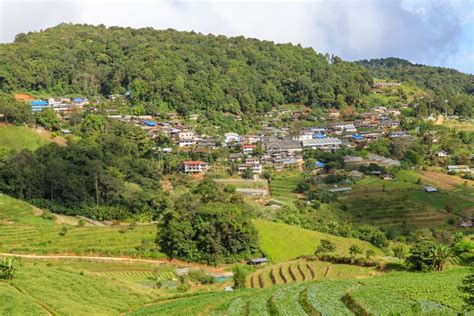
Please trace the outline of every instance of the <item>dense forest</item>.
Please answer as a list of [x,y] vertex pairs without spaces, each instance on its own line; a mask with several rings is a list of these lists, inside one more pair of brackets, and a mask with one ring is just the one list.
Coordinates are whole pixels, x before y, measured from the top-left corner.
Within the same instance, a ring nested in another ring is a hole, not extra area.
[[391,80],[413,84],[430,92],[433,106],[438,107],[440,111],[445,109],[445,100],[448,100],[448,109],[452,109],[454,114],[459,114],[469,116],[474,106],[474,75],[462,73],[456,70],[442,67],[436,67],[410,63],[409,61],[397,58],[385,58],[381,59],[361,60],[356,63],[367,68],[374,78]]
[[19,91],[35,91],[59,96],[66,95],[104,96],[131,91],[132,101],[157,104],[186,113],[191,110],[200,109],[233,112],[263,112],[280,103],[303,103],[309,106],[340,106],[357,104],[361,96],[369,92],[372,84],[372,78],[364,68],[356,64],[343,61],[339,58],[317,54],[313,49],[289,44],[280,44],[241,37],[228,38],[224,36],[204,35],[191,32],[180,32],[173,30],[158,31],[150,28],[140,29],[84,25],[62,24],[42,32],[18,34],[13,43],[0,45],[0,91],[6,92]]

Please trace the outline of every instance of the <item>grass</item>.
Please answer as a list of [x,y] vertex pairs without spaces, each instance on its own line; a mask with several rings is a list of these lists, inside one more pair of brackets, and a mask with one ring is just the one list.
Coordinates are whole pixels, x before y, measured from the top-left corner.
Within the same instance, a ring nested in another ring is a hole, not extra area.
[[28,127],[27,126],[5,125],[0,125],[0,146],[9,148],[18,152],[24,149],[29,149],[33,151],[45,144],[49,142],[45,139],[47,138],[42,137]]
[[275,263],[286,261],[305,255],[313,255],[315,250],[321,239],[327,239],[332,241],[336,246],[336,253],[347,254],[349,247],[354,244],[359,246],[364,252],[369,249],[374,250],[377,254],[381,254],[381,250],[366,242],[357,239],[340,237],[301,228],[281,223],[277,223],[263,220],[255,220],[254,223],[258,231],[260,239],[260,245],[265,254]]

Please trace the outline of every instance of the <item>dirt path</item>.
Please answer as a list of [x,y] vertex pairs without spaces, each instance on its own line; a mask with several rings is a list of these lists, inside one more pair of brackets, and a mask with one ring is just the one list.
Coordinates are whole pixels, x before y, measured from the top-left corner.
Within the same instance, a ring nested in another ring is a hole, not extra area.
[[434,124],[437,125],[442,125],[444,121],[444,117],[443,115],[439,115],[437,118],[437,119]]
[[37,260],[60,259],[88,260],[95,261],[101,261],[124,262],[148,263],[160,265],[164,263],[182,266],[194,269],[199,269],[215,273],[221,273],[225,272],[224,267],[215,267],[204,265],[205,264],[190,263],[174,259],[169,260],[147,259],[136,258],[118,257],[91,256],[71,255],[47,255],[25,254],[0,253],[0,257],[14,257]]

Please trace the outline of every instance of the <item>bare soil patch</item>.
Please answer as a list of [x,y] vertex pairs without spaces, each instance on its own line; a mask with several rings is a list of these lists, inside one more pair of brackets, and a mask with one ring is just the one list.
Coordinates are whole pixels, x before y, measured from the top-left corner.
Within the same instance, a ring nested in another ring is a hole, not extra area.
[[467,181],[468,187],[474,187],[474,181],[470,180],[463,179],[459,177],[442,173],[431,171],[422,171],[422,177],[421,175],[422,181],[426,182],[431,183],[440,188],[450,190],[457,186],[462,185]]

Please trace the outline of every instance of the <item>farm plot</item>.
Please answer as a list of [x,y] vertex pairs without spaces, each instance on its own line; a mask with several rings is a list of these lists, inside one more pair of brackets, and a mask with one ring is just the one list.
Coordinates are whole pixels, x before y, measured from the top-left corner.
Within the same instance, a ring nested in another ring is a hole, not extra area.
[[[457,268],[442,272],[423,273],[399,272],[362,280],[331,280],[327,279],[308,282],[302,282],[268,287],[263,289],[251,289],[237,290],[231,293],[225,292],[213,292],[146,307],[135,312],[131,315],[269,315],[370,315],[397,315],[430,314],[448,315],[455,314],[462,310],[462,295],[454,284],[460,285],[460,281],[469,271],[465,268]],[[447,286],[443,288],[442,281],[446,282]],[[447,294],[444,298],[443,292]]]
[[[339,264],[335,264],[319,261],[296,260],[285,263],[275,265],[258,270],[248,276],[247,284],[251,287],[256,288],[267,287],[275,285],[290,284],[290,283],[328,279],[336,280],[343,279],[361,279],[377,275],[377,272],[372,268],[360,267],[351,265]],[[269,278],[265,278],[263,285],[258,282],[260,276],[267,276],[268,274]]]
[[284,175],[278,175],[271,181],[270,186],[270,192],[273,198],[279,201],[286,202],[290,202],[299,197],[294,191],[299,183],[303,178],[302,174],[286,174]]

